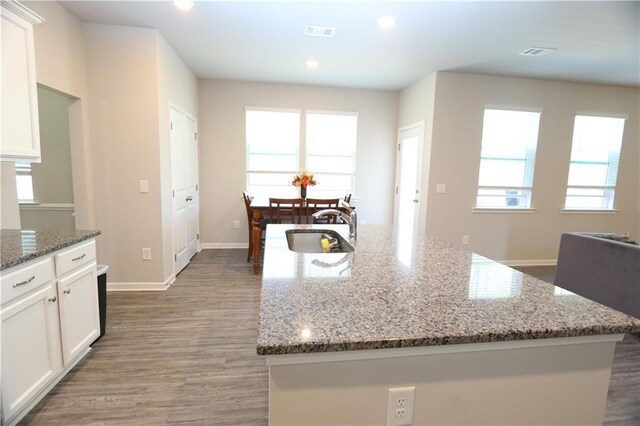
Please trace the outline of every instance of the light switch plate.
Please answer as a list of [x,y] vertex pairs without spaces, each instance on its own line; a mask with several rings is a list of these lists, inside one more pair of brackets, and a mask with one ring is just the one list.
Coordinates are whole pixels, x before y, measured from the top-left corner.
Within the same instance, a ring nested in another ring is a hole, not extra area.
[[436,193],[441,194],[445,193],[446,191],[446,184],[437,184],[436,187]]
[[149,191],[149,181],[147,180],[140,180],[139,183],[139,192],[142,193],[148,193]]

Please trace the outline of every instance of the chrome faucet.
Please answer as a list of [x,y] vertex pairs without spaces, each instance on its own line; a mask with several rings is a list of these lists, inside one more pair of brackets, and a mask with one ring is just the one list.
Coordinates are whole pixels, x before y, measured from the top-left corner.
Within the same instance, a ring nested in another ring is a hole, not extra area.
[[347,207],[349,214],[343,213],[345,212],[335,209],[327,209],[321,210],[311,215],[315,219],[320,219],[325,218],[329,215],[334,215],[338,217],[343,223],[349,225],[349,234],[350,238],[357,238],[357,214],[355,210]]

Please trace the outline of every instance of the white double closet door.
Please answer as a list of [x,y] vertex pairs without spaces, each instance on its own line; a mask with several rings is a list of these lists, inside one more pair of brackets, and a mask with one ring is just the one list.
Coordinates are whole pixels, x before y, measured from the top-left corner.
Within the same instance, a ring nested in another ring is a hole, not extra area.
[[197,123],[193,118],[172,107],[170,111],[171,129],[171,148],[173,212],[173,244],[174,250],[175,274],[179,273],[189,262],[192,257],[197,253],[199,244],[199,211],[198,176]]

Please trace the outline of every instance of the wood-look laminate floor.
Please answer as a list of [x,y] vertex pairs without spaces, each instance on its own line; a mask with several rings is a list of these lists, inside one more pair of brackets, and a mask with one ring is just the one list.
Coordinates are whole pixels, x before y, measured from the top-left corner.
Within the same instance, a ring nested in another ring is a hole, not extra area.
[[[198,425],[266,425],[268,413],[268,371],[263,359],[255,355],[260,289],[260,278],[252,273],[252,265],[246,262],[246,250],[204,250],[193,259],[191,263],[178,277],[175,284],[165,292],[151,293],[108,293],[108,334],[95,344],[93,349],[25,418],[20,424],[109,425],[189,424]],[[605,425],[640,425],[640,343],[628,337],[617,346],[609,393]],[[526,272],[552,282],[555,269],[527,268]]]
[[22,423],[36,425],[62,424],[69,425],[107,424],[116,425],[194,424],[199,425],[266,425],[268,413],[268,371],[263,357],[256,356],[257,328],[261,277],[253,275],[252,264],[246,263],[246,250],[202,250],[179,275],[174,285],[164,292],[108,292],[107,332],[85,359],[32,410]]

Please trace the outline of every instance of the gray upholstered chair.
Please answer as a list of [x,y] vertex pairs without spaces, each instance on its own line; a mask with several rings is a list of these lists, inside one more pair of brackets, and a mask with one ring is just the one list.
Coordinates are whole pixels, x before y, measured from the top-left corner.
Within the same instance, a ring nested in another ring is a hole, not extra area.
[[617,237],[611,234],[562,233],[554,284],[558,286],[602,304],[640,319],[640,246],[631,242],[616,241]]

